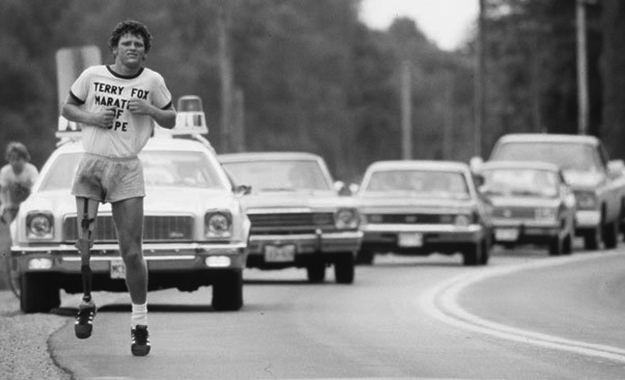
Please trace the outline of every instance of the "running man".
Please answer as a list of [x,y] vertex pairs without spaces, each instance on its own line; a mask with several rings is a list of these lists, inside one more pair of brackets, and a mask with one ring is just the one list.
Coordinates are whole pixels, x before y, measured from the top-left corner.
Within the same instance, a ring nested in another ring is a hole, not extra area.
[[99,203],[111,203],[113,220],[115,225],[120,253],[126,269],[126,284],[132,303],[131,326],[131,353],[136,356],[145,356],[151,351],[147,326],[147,305],[148,273],[142,250],[144,181],[142,165],[138,156],[152,134],[155,122],[162,127],[170,129],[175,126],[176,114],[170,93],[161,75],[143,65],[151,46],[152,36],[144,25],[136,21],[128,20],[117,24],[108,42],[115,62],[110,65],[100,65],[87,68],[72,85],[62,111],[64,118],[82,124],[82,139],[85,152],[80,162],[71,192],[76,198],[79,238],[76,245],[82,257],[83,296],[75,322],[75,333],[80,340],[90,337],[97,308],[91,296],[90,248],[93,244],[93,235]]

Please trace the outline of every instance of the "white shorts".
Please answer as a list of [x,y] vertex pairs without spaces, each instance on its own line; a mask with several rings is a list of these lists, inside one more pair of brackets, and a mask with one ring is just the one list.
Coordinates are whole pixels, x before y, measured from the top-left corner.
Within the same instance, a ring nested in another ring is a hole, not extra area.
[[145,197],[145,187],[142,163],[138,157],[123,158],[105,157],[89,153],[85,153],[81,159],[71,191],[72,195],[98,201],[102,203],[113,203],[131,198],[141,197]]

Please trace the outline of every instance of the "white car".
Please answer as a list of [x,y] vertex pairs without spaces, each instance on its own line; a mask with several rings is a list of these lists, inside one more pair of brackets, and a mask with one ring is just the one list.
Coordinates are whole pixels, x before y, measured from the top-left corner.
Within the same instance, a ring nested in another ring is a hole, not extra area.
[[319,155],[303,152],[255,152],[224,154],[218,156],[236,184],[251,186],[251,194],[243,199],[243,203],[252,223],[247,267],[263,269],[279,269],[291,267],[306,268],[309,282],[322,282],[325,278],[326,266],[334,265],[336,283],[351,284],[354,280],[355,255],[361,244],[362,233],[359,229],[359,215],[352,198],[339,195],[324,161]]
[[[177,288],[183,291],[193,291],[202,286],[213,286],[212,307],[217,310],[238,310],[243,306],[242,283],[242,272],[246,264],[250,222],[241,206],[240,199],[245,193],[233,188],[210,145],[206,140],[181,139],[165,134],[151,139],[140,155],[144,167],[145,183],[143,249],[149,272],[149,290]],[[52,154],[43,167],[31,195],[22,205],[12,228],[13,243],[11,248],[13,276],[17,279],[22,310],[27,313],[48,311],[60,305],[60,288],[69,293],[82,293],[79,251],[74,247],[78,231],[75,199],[69,192],[83,148],[80,140],[63,142]],[[110,204],[100,205],[96,222],[91,260],[93,275],[93,290],[126,291],[123,266],[118,249]]]
[[361,249],[358,255],[358,261],[363,264],[372,264],[375,254],[386,253],[421,256],[437,253],[452,255],[459,252],[462,256],[464,265],[485,265],[489,260],[492,238],[488,204],[482,200],[478,192],[468,165],[460,162],[415,160],[379,161],[370,165],[365,172],[362,183],[355,197],[358,201],[360,211],[364,221],[362,225],[364,236]]
[[483,183],[479,190],[492,203],[492,222],[494,229],[494,238],[496,243],[509,247],[526,244],[548,246],[550,255],[571,254],[575,230],[575,222],[576,202],[574,193],[565,180],[562,172],[558,166],[547,162],[505,161],[494,161],[483,164],[480,171]]

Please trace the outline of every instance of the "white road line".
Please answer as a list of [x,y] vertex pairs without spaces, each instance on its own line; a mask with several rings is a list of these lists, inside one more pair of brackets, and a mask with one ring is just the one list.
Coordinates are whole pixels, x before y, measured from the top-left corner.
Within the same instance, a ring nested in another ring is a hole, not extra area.
[[597,357],[625,363],[625,349],[606,345],[583,342],[508,326],[490,321],[472,314],[463,309],[457,302],[458,295],[469,286],[485,279],[530,269],[561,265],[577,261],[583,261],[601,258],[612,255],[622,255],[622,252],[604,252],[596,254],[587,254],[565,258],[550,258],[526,264],[484,268],[478,271],[454,277],[427,290],[419,299],[419,304],[422,309],[431,316],[437,319],[460,328],[482,333],[508,340],[576,353],[587,356]]

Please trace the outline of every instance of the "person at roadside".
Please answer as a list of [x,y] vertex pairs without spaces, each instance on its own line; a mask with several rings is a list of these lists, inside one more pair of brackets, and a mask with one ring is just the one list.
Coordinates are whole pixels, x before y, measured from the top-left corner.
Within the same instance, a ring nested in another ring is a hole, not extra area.
[[86,69],[73,84],[63,107],[62,114],[67,119],[81,124],[83,145],[85,152],[80,162],[72,188],[72,194],[76,197],[79,237],[76,245],[82,257],[83,296],[75,322],[75,335],[82,340],[91,336],[96,307],[91,295],[90,249],[93,243],[92,237],[99,204],[110,202],[121,256],[126,270],[126,283],[132,303],[131,324],[131,353],[136,356],[145,356],[151,351],[147,324],[147,304],[148,272],[142,249],[143,220],[145,188],[143,168],[138,156],[152,134],[155,122],[162,127],[170,129],[175,126],[176,114],[170,93],[162,76],[143,65],[151,48],[152,37],[145,25],[134,20],[127,20],[118,24],[113,30],[108,43],[115,63],[108,65],[97,65]]
[[34,165],[30,163],[30,155],[25,145],[19,142],[11,142],[6,146],[5,158],[8,163],[0,169],[0,223],[10,224],[15,218],[19,209],[20,204],[30,195],[32,188],[39,174],[38,170]]

